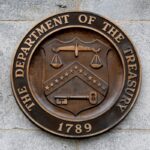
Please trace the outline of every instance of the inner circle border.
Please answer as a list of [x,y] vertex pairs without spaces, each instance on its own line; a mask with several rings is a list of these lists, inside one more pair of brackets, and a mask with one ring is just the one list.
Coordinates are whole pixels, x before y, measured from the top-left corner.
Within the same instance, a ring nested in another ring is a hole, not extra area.
[[[56,30],[50,33],[41,39],[37,45],[38,46],[35,46],[33,50],[31,56],[30,54],[29,60],[27,64],[27,78],[28,84],[32,94],[33,94],[33,96],[36,101],[40,106],[40,107],[46,111],[48,113],[51,115],[53,114],[50,114],[49,111],[47,111],[45,107],[44,107],[39,103],[37,99],[33,93],[29,80],[29,75],[28,77],[29,73],[29,67],[31,60],[32,57],[36,49],[41,42],[45,40],[48,36],[52,35],[52,34],[65,29],[74,28],[88,29],[93,31],[97,33],[102,35],[103,36],[110,42],[111,42],[112,45],[117,49],[117,53],[118,53],[121,59],[121,62],[123,66],[124,76],[123,82],[122,86],[123,85],[119,92],[121,95],[121,92],[124,86],[125,82],[125,69],[124,58],[120,56],[122,55],[120,52],[120,51],[116,45],[116,44],[113,43],[111,39],[107,37],[101,32],[98,32],[100,31],[94,29],[94,28],[83,26],[79,25],[81,26],[75,25],[77,26],[73,25],[75,26],[68,26],[61,28],[58,29],[60,30]],[[61,117],[57,116],[54,114],[53,115],[53,116],[57,117],[57,118],[62,119]],[[64,118],[64,120],[66,120],[71,121],[71,120]],[[75,120],[74,120],[74,122],[80,122]],[[91,118],[89,119],[91,119],[95,118],[93,117]],[[119,99],[120,94],[118,97]],[[84,120],[82,121],[87,121],[85,120]]]

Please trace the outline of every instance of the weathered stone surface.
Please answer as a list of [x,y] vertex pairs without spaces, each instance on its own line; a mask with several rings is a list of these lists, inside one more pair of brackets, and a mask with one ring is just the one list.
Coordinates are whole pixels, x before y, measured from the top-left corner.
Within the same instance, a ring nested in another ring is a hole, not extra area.
[[150,7],[150,1],[148,0],[124,0],[73,0],[69,1],[65,0],[60,1],[58,0],[52,1],[54,0],[45,0],[41,2],[40,0],[31,0],[33,1],[28,0],[24,1],[16,0],[12,2],[11,0],[1,0],[0,3],[0,14],[3,14],[0,16],[0,20],[38,20],[46,16],[52,15],[56,13],[73,10],[84,10],[94,12],[116,20],[150,20],[150,15],[149,11]]
[[[3,93],[2,86],[4,82],[4,75],[2,69],[3,71],[4,67],[2,63],[3,61],[3,52],[1,48],[0,49],[0,119],[1,117],[0,125],[2,128],[4,120],[3,119],[3,108],[4,110],[3,103]],[[0,38],[1,40],[1,35]]]
[[118,128],[133,129],[150,129],[150,117],[149,119],[150,113],[150,102],[149,104],[150,95],[149,91],[150,91],[150,68],[150,49],[149,51],[150,43],[149,41],[150,37],[150,24],[148,23],[120,23],[121,28],[125,31],[126,31],[129,36],[132,40],[137,50],[141,64],[142,72],[142,82],[140,94],[134,107],[127,117],[124,122],[121,123],[118,127]]
[[0,20],[39,20],[44,17],[52,15],[60,12],[73,10],[77,10],[79,9],[79,5],[78,0],[69,0],[71,1],[64,0],[58,1],[60,0],[42,0],[44,1],[38,0],[28,0],[24,1],[16,0],[15,1],[9,0],[0,0]]
[[41,131],[23,130],[10,130],[6,131],[0,131],[0,150],[76,150],[76,141],[74,140],[65,139],[57,137]]
[[80,7],[82,10],[94,12],[105,16],[106,17],[111,18],[117,20],[124,20],[122,21],[131,20],[139,20],[137,21],[144,20],[150,20],[150,12],[149,14],[150,6],[150,1],[148,0],[81,0]]
[[139,131],[141,130],[133,131],[115,131],[115,130],[112,132],[110,132],[106,134],[104,134],[100,136],[93,137],[92,139],[87,139],[80,141],[79,142],[79,149],[82,150],[149,150],[150,136],[150,132],[148,131]]
[[10,129],[11,128],[35,128],[35,126],[31,123],[28,120],[25,116],[20,110],[17,104],[13,95],[11,87],[10,74],[11,65],[13,58],[15,52],[17,47],[21,41],[21,40],[28,30],[32,27],[34,23],[30,22],[22,22],[24,23],[18,22],[20,23],[14,22],[0,22],[0,47],[1,54],[0,56],[2,67],[2,80],[0,81],[2,86],[1,87],[2,90],[0,98],[0,104],[2,100],[2,105],[0,105],[1,109],[0,112],[3,111],[0,114],[1,121],[0,122],[0,128]]
[[[47,0],[42,1],[38,0],[29,0],[25,1],[15,0],[0,0],[0,65],[0,119],[1,117],[0,126],[0,150],[24,150],[28,149],[37,150],[45,150],[49,149],[54,150],[58,149],[61,150],[94,150],[92,149],[99,150],[99,149],[106,150],[112,150],[116,149],[123,150],[129,149],[130,150],[148,150],[150,141],[150,102],[149,104],[150,96],[150,48],[150,12],[149,14],[150,6],[150,0],[75,0],[68,1],[66,0],[59,1]],[[32,26],[47,16],[54,15],[52,14],[72,10],[82,10],[91,11],[117,21],[116,24],[119,24],[126,32],[132,40],[140,57],[142,68],[142,82],[141,91],[137,101],[134,107],[125,120],[114,129],[106,134],[83,140],[70,140],[57,137],[42,131],[29,121],[19,108],[12,93],[10,81],[10,70],[12,58],[16,50],[17,46],[21,41],[21,40]],[[31,21],[35,19],[35,22]]]

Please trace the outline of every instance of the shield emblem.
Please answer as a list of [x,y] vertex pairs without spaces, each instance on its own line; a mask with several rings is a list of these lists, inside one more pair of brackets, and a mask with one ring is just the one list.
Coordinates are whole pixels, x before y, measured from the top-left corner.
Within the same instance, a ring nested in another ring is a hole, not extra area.
[[64,41],[57,39],[55,39],[47,43],[42,47],[44,51],[44,58],[45,64],[43,68],[44,75],[43,80],[43,88],[44,94],[49,102],[55,106],[63,109],[71,113],[76,116],[80,113],[98,105],[103,101],[107,94],[109,86],[108,83],[108,76],[107,55],[110,48],[105,43],[95,38],[93,41],[86,41],[82,40],[77,37],[73,38],[74,39]]

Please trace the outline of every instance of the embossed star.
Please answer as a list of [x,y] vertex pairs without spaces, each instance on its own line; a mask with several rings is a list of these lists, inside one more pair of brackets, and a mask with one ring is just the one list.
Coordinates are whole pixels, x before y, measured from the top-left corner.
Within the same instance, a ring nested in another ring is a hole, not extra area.
[[85,72],[84,75],[85,76],[89,75]]
[[98,83],[99,88],[101,85],[101,83]]
[[65,75],[66,76],[70,75],[66,72]]
[[62,76],[60,76],[60,79],[63,80],[65,78]]
[[49,90],[49,86],[46,86],[45,89],[48,90]]
[[96,80],[94,78],[93,83],[96,83]]
[[79,69],[79,73],[82,73],[84,71],[81,69]]
[[54,81],[57,83],[60,81],[57,79]]
[[92,78],[92,76],[89,76],[88,79],[91,80]]
[[76,69],[78,69],[78,66],[73,67]]
[[102,87],[101,85],[102,90],[105,91],[106,89],[107,88],[103,85]]
[[52,87],[55,85],[52,83],[49,85]]

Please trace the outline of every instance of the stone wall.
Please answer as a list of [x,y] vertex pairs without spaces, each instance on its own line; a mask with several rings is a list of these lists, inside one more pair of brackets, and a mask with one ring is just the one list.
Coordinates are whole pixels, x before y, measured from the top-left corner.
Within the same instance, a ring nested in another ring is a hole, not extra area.
[[[150,0],[0,0],[0,150],[150,150]],[[55,136],[43,131],[30,122],[22,112],[17,105],[11,89],[10,76],[11,61],[18,45],[29,29],[30,29],[37,23],[45,18],[54,14],[72,10],[83,11],[90,11],[99,14],[108,18],[118,25],[124,30],[133,42],[136,48],[140,58],[142,67],[142,82],[141,91],[137,101],[134,107],[125,120],[112,130],[104,134],[91,138],[80,140],[67,139]]]

